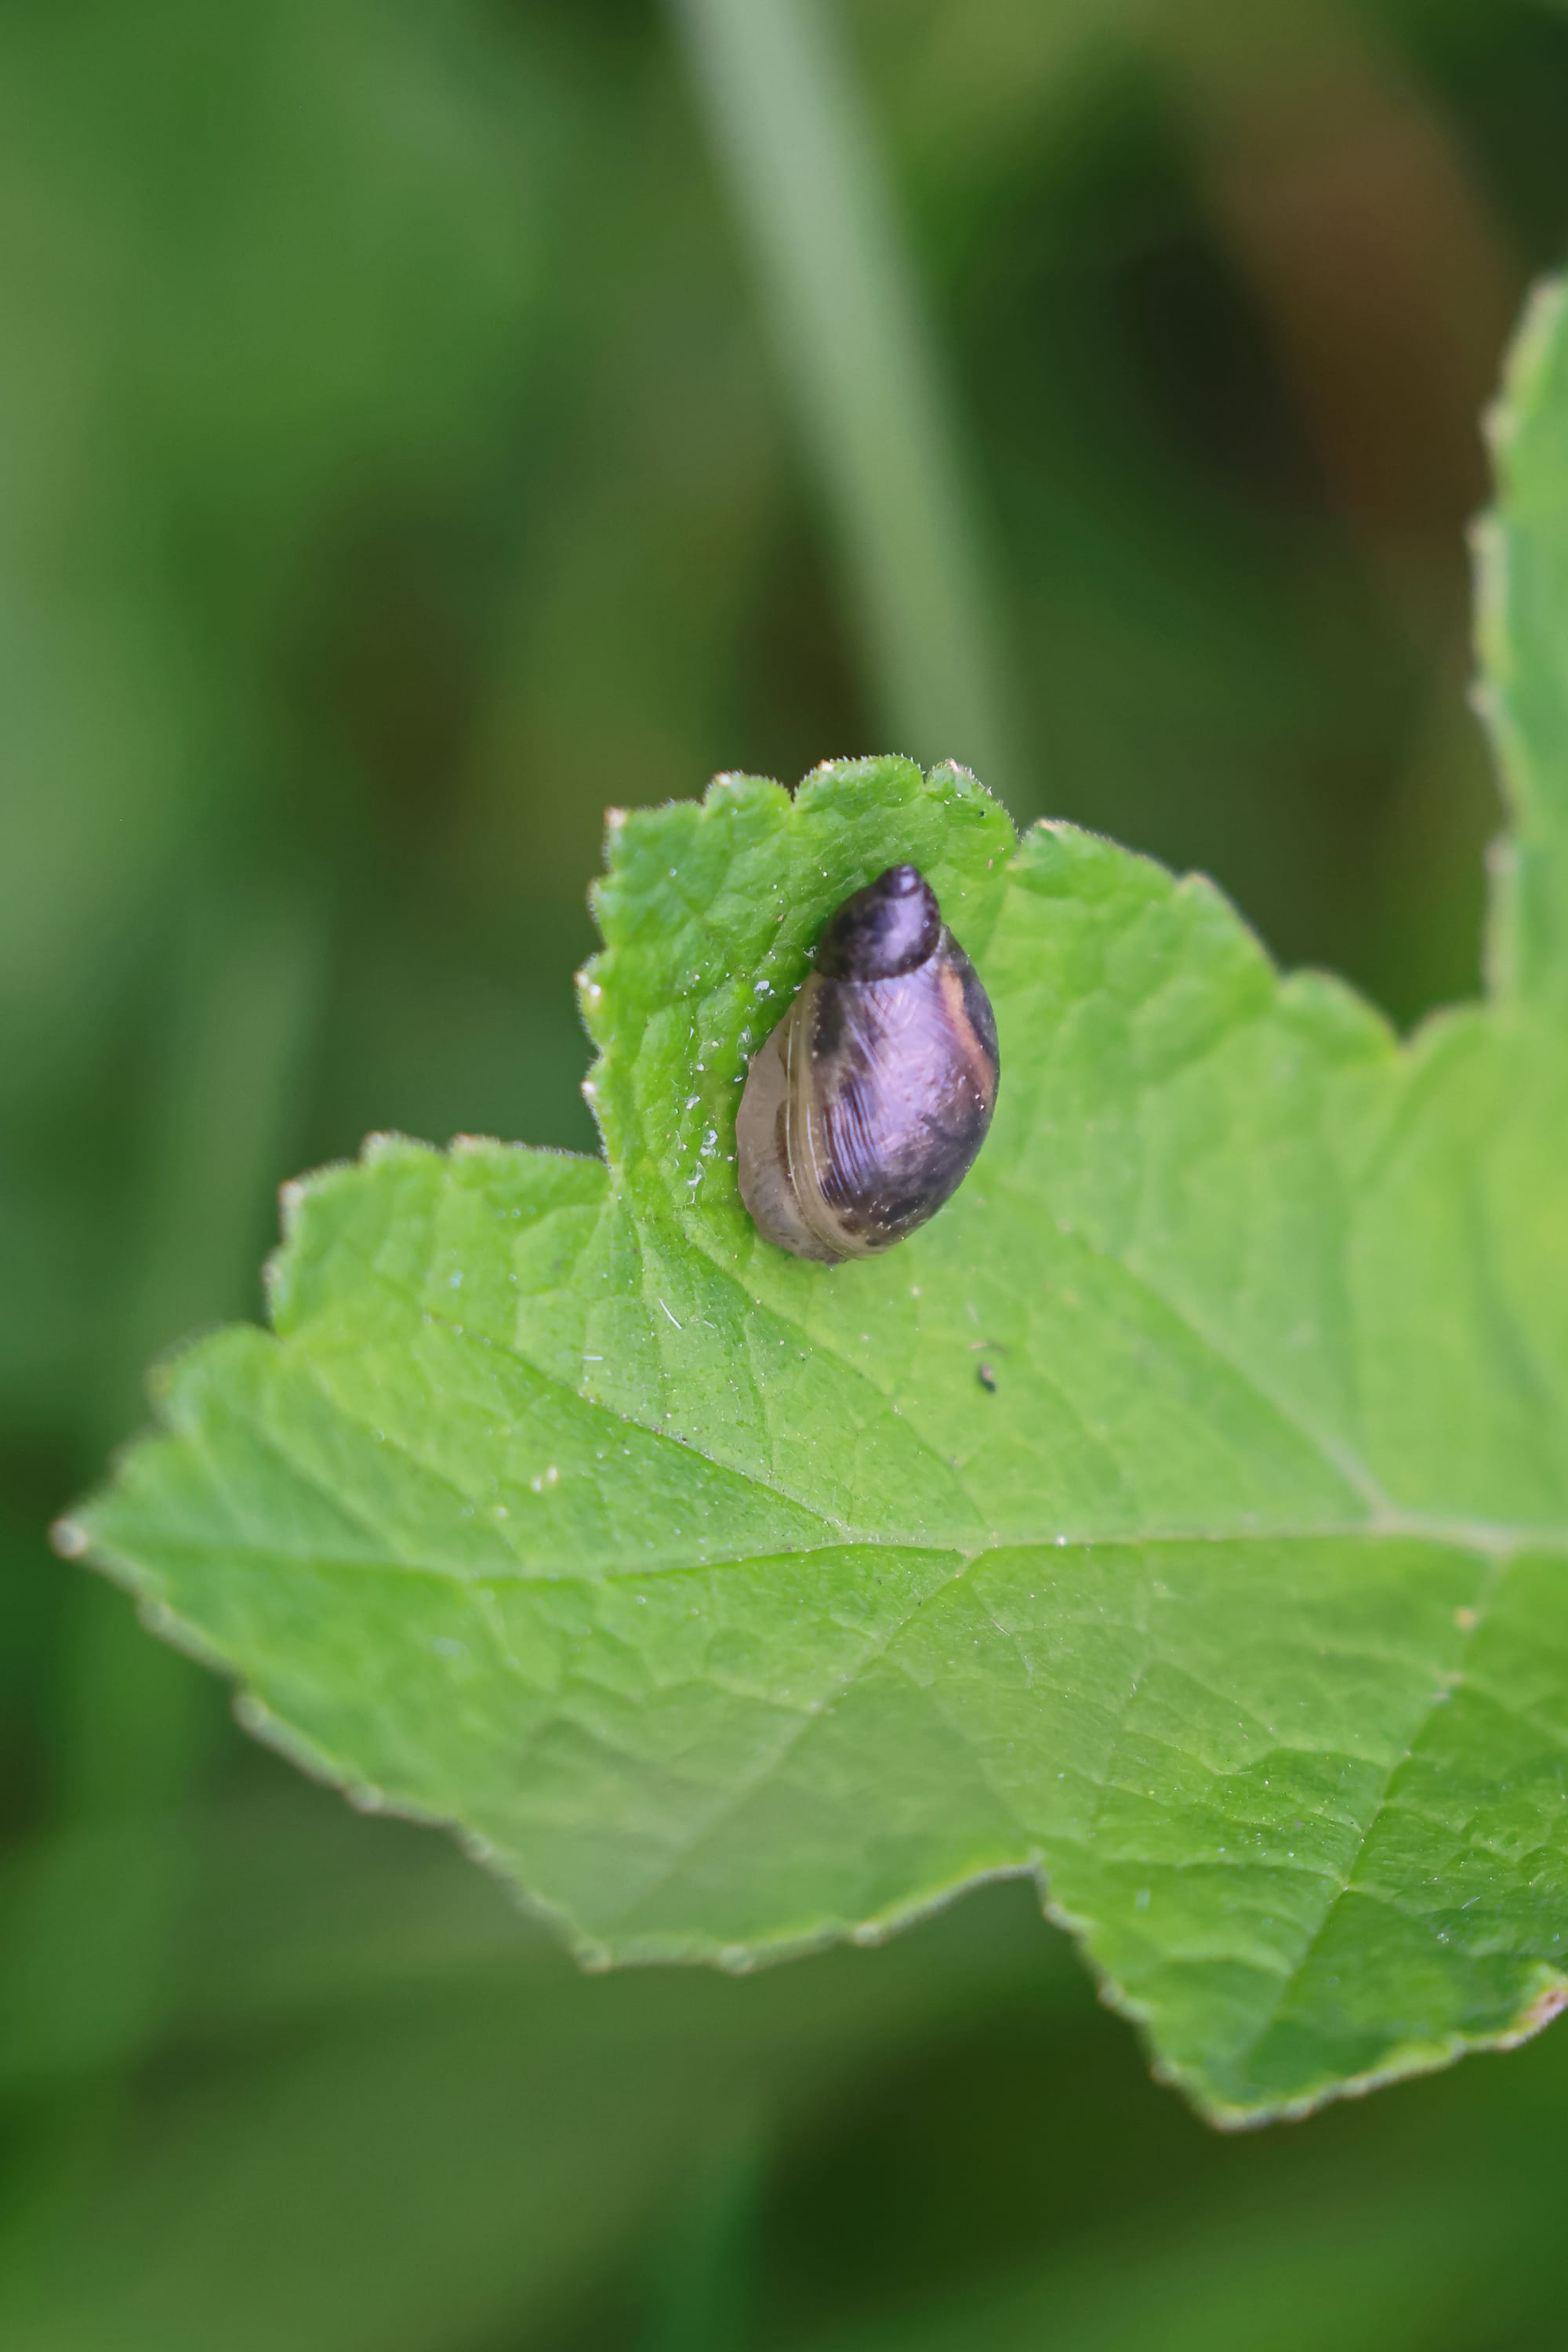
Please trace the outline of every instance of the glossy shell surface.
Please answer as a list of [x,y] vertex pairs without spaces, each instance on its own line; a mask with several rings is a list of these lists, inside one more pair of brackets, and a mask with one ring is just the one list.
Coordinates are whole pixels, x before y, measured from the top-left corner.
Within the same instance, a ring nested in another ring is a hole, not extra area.
[[844,903],[826,928],[812,973],[751,1065],[737,1122],[738,1180],[746,1206],[764,1237],[800,1256],[830,1262],[876,1254],[895,1244],[942,1207],[969,1171],[990,1126],[1000,1072],[992,1007],[970,961],[943,925],[934,895],[914,866],[895,866]]

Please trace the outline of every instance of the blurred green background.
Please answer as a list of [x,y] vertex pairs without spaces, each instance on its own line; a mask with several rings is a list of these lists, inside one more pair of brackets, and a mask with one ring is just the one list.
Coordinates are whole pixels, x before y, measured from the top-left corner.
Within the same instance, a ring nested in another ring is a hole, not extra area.
[[571,991],[604,806],[689,794],[722,767],[794,777],[826,755],[882,748],[969,760],[1024,817],[1062,813],[1218,877],[1283,958],[1332,961],[1404,1020],[1476,984],[1482,847],[1498,816],[1467,694],[1466,523],[1486,494],[1478,418],[1525,284],[1568,249],[1568,12],[1521,0],[57,0],[6,11],[0,109],[0,656],[5,711],[0,947],[0,2332],[6,2352],[946,2352],[946,2347],[1467,2352],[1557,2341],[1568,2277],[1568,2032],[1287,2130],[1222,2140],[1158,2089],[1021,1885],[988,1888],[879,1953],[844,1952],[740,1981],[669,1971],[585,1979],[437,1834],[357,1817],[233,1730],[219,1685],[138,1632],[122,1601],[48,1554],[44,1528],[142,1416],[140,1367],[195,1327],[256,1307],[278,1181],[386,1127],[592,1147]]

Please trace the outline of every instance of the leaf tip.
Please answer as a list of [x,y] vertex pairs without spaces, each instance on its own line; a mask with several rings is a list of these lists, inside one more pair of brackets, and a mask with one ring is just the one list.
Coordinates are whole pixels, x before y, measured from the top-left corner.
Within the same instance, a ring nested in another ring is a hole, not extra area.
[[433,1153],[434,1148],[395,1130],[376,1130],[367,1135],[362,1143],[360,1158],[366,1166],[373,1166],[386,1160]]
[[1534,1993],[1510,2027],[1499,2036],[1495,2046],[1503,2050],[1512,2049],[1535,2037],[1568,2009],[1568,1979],[1552,1972]]
[[[279,1227],[283,1244],[288,1245],[296,1236],[308,1200],[308,1187],[304,1181],[297,1177],[288,1180],[279,1186],[278,1195]],[[269,1291],[274,1281],[279,1278],[275,1255],[268,1261],[263,1271],[263,1286]]]
[[91,1535],[82,1519],[68,1514],[57,1518],[48,1528],[48,1539],[57,1556],[65,1560],[79,1561],[86,1558],[91,1548]]
[[1568,277],[1551,276],[1539,282],[1529,295],[1521,324],[1509,352],[1501,389],[1485,415],[1484,429],[1495,460],[1501,466],[1510,453],[1519,432],[1532,407],[1550,362],[1568,298]]

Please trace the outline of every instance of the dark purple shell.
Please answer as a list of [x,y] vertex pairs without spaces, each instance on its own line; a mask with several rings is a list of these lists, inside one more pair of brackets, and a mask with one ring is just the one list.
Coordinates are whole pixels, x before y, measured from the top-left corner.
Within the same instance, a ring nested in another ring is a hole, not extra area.
[[898,1243],[945,1204],[972,1166],[990,1125],[1000,1073],[995,1028],[990,1003],[968,959],[942,924],[935,898],[914,866],[894,866],[840,907],[824,935],[813,974],[752,1064],[736,1126],[742,1197],[764,1236],[797,1255],[828,1261],[875,1254]]

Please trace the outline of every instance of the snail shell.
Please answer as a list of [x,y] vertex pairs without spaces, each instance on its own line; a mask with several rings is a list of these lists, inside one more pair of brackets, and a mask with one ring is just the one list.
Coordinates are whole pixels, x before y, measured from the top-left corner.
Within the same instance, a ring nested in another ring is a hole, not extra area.
[[1000,1072],[993,1009],[970,961],[944,927],[935,895],[913,865],[890,867],[838,908],[821,940],[812,973],[751,1065],[737,1119],[738,1176],[742,1201],[764,1237],[801,1257],[831,1262],[885,1251],[931,1217],[952,1194],[973,1163],[990,1125]]

